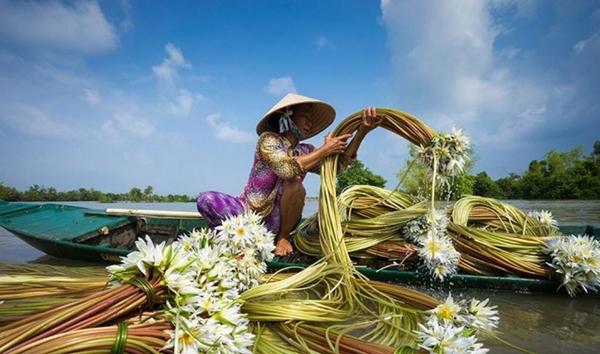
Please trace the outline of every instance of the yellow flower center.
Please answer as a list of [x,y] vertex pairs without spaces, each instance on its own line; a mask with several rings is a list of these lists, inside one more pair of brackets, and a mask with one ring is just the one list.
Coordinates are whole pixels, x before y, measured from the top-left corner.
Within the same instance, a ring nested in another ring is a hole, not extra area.
[[246,232],[245,228],[241,227],[237,227],[235,231],[236,236],[241,237],[242,237],[246,236]]
[[440,318],[447,320],[449,320],[453,319],[454,315],[454,311],[448,306],[444,304],[442,304],[440,308],[438,313]]
[[439,244],[433,241],[430,241],[427,246],[427,248],[428,252],[434,255],[440,251],[440,249]]

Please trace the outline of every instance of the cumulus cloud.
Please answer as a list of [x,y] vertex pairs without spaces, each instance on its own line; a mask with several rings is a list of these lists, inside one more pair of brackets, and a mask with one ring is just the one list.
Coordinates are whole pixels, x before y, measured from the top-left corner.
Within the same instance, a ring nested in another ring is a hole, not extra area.
[[167,43],[165,46],[165,50],[167,53],[167,57],[158,65],[152,68],[155,76],[161,81],[173,85],[176,78],[177,78],[179,69],[191,67],[191,65],[186,61],[180,48],[175,47],[172,43]]
[[[415,84],[399,94],[397,99],[409,99],[416,102],[422,107],[422,111],[436,127],[446,129],[454,125],[463,126],[471,129],[471,134],[493,136],[499,132],[498,126],[534,128],[541,121],[539,115],[526,114],[546,105],[549,96],[544,87],[531,78],[514,74],[504,58],[513,58],[519,51],[511,47],[495,49],[495,41],[506,30],[493,20],[491,2],[477,0],[400,2],[386,0],[381,3],[384,24],[387,30],[397,82],[407,81]],[[514,129],[512,140],[525,133],[528,129]],[[502,6],[511,6],[515,3],[507,0]]]
[[271,94],[276,96],[280,96],[284,95],[288,93],[296,93],[297,91],[296,87],[293,80],[291,76],[283,76],[285,77],[272,78],[269,82],[266,88],[266,91]]
[[100,105],[101,101],[100,95],[97,90],[85,89],[81,97],[80,95],[80,99],[85,102],[92,106],[96,106]]
[[175,98],[175,101],[169,102],[168,107],[170,112],[176,115],[183,116],[188,116],[191,111],[196,98],[192,93],[184,89],[180,89],[179,92]]
[[0,118],[8,125],[22,134],[34,137],[59,138],[70,138],[77,135],[73,127],[67,124],[51,118],[44,112],[34,106],[18,103],[4,109],[0,114]]
[[154,125],[149,121],[136,111],[123,111],[114,113],[113,118],[104,122],[101,128],[102,132],[110,136],[117,137],[126,134],[139,137],[147,137],[153,134],[155,131]]
[[234,143],[247,143],[252,142],[257,138],[251,133],[232,126],[227,122],[220,120],[220,113],[215,113],[207,116],[206,120],[213,131],[216,139],[227,142]]
[[102,52],[117,47],[118,38],[114,28],[105,17],[96,1],[77,1],[70,5],[55,1],[0,1],[0,36],[4,37],[17,43],[36,47],[65,49],[85,53]]

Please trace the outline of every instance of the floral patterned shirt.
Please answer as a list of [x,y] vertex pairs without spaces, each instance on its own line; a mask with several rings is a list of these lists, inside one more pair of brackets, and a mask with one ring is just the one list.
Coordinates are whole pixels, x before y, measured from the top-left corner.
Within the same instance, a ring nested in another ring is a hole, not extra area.
[[[252,167],[248,181],[240,197],[249,208],[263,216],[269,215],[273,208],[282,180],[289,179],[299,176],[304,179],[306,172],[295,157],[310,153],[316,148],[312,144],[300,143],[293,147],[289,141],[281,135],[268,131],[261,134],[257,144]],[[318,168],[312,168],[311,172],[318,172]]]

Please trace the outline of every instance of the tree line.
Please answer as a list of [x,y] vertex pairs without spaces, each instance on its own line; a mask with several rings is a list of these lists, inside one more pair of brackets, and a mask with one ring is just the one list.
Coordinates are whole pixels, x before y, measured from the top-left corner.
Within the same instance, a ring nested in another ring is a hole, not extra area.
[[[484,171],[476,174],[472,174],[473,163],[467,164],[463,173],[452,180],[447,190],[436,191],[436,195],[445,196],[449,199],[456,199],[465,194],[471,194],[499,199],[600,199],[600,141],[596,141],[593,146],[593,152],[587,156],[581,146],[565,152],[550,150],[542,159],[531,161],[527,170],[521,174],[511,173],[507,176],[494,180]],[[403,189],[410,193],[421,195],[427,195],[431,187],[427,181],[431,181],[429,169],[416,158],[416,150],[412,146],[410,152],[411,157],[404,168],[398,173]]]
[[58,191],[53,187],[49,187],[37,185],[30,186],[26,191],[19,191],[12,187],[5,186],[0,180],[0,199],[7,201],[96,201],[108,203],[113,202],[127,201],[136,202],[194,202],[195,198],[182,194],[177,194],[159,195],[155,194],[152,186],[148,186],[142,189],[136,187],[132,188],[126,193],[107,193],[96,190],[83,188],[67,191]]
[[[436,190],[436,196],[457,199],[466,194],[471,194],[500,199],[600,199],[600,141],[595,141],[591,155],[585,155],[582,146],[563,153],[552,149],[540,160],[531,161],[526,171],[521,174],[511,173],[507,176],[494,180],[485,171],[477,174],[471,173],[473,165],[472,161],[466,165],[463,173],[453,178],[443,190]],[[19,191],[14,188],[6,186],[0,180],[0,199],[8,201],[89,201],[112,202],[122,201],[143,202],[194,202],[194,198],[187,195],[171,194],[164,196],[154,194],[153,186],[148,186],[144,189],[134,188],[125,193],[106,193],[93,189],[80,188],[75,190],[61,192],[52,187],[34,185],[25,191]],[[431,177],[429,169],[416,158],[416,149],[410,146],[410,158],[398,174],[403,191],[416,195],[429,195]],[[365,184],[383,187],[386,183],[385,179],[369,170],[361,160],[355,160],[344,172],[338,176],[336,188],[339,194],[348,185]]]
[[578,147],[569,151],[563,152],[552,150],[547,153],[543,159],[531,161],[526,171],[520,175],[512,173],[505,177],[494,180],[483,171],[476,175],[473,187],[473,194],[503,199],[600,199],[600,141],[596,141],[593,146],[592,154],[586,156],[582,147]]

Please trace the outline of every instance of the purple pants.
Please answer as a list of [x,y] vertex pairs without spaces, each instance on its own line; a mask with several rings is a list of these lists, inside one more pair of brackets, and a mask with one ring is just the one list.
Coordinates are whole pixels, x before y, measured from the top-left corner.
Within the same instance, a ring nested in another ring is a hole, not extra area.
[[[229,216],[236,216],[244,212],[245,208],[244,204],[241,198],[232,196],[227,194],[215,191],[208,191],[200,193],[197,199],[197,208],[201,215],[207,220],[208,224],[211,228],[218,226]],[[280,223],[280,212],[279,203],[281,195],[281,189],[276,198],[274,207],[271,213],[263,219],[268,229],[275,234],[279,233]]]

